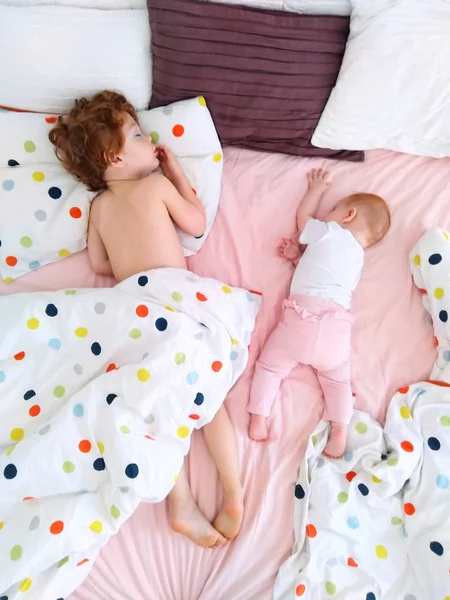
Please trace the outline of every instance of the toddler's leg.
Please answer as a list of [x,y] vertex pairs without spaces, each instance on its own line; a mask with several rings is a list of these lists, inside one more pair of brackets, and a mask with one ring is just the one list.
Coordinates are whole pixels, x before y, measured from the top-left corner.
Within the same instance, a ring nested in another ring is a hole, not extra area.
[[242,523],[244,509],[243,500],[243,490],[240,478],[240,472],[237,443],[234,429],[225,406],[222,405],[215,417],[209,424],[203,427],[204,437],[219,474],[223,490],[223,505],[213,524],[216,530],[229,539],[234,538],[239,531]]
[[184,466],[175,485],[168,497],[169,511],[169,521],[172,528],[176,532],[184,535],[200,546],[208,548],[219,547],[225,544],[226,540],[207,520],[198,507],[192,495]]

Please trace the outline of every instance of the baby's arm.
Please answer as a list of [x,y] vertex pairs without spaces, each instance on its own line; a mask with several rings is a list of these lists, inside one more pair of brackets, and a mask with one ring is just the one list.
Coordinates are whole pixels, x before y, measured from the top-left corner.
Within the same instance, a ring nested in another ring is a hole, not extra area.
[[96,228],[91,217],[89,224],[87,246],[88,244],[88,254],[91,267],[95,274],[112,276],[113,273],[106,249],[101,238],[101,237]]
[[328,178],[328,172],[324,171],[321,169],[314,169],[307,174],[308,184],[308,190],[307,192],[301,201],[297,211],[297,223],[298,233],[301,234],[307,222],[311,218],[315,218],[317,213],[320,201],[324,193],[330,185]]

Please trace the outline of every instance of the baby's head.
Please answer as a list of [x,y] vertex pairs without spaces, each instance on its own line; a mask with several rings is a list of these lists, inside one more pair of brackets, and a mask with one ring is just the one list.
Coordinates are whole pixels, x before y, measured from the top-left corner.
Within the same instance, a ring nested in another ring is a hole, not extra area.
[[134,108],[123,95],[113,91],[102,91],[89,100],[82,98],[76,101],[74,107],[68,115],[58,117],[58,122],[49,134],[49,139],[54,146],[56,154],[63,164],[64,168],[78,179],[92,191],[104,190],[110,181],[142,178],[158,168],[159,164],[155,147],[148,138],[141,133]]
[[390,212],[386,202],[383,198],[377,195],[368,193],[355,193],[341,200],[326,217],[325,221],[333,221],[350,230],[355,237],[361,244],[365,248],[375,244],[381,240],[386,234],[390,228],[391,220]]

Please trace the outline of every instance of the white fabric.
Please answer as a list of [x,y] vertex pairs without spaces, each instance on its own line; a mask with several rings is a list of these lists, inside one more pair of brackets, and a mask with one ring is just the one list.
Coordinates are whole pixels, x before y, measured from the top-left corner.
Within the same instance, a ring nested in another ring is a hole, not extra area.
[[[0,112],[0,274],[4,280],[8,281],[85,248],[90,202],[94,195],[64,171],[47,136],[55,120],[54,116],[8,112]],[[185,255],[192,255],[202,246],[213,224],[219,203],[223,163],[220,143],[212,120],[203,98],[199,97],[148,111],[139,111],[138,116],[143,132],[172,149],[205,207],[207,219],[205,235],[197,239],[179,231]],[[183,135],[174,136],[174,125],[183,126]],[[19,166],[7,166],[14,160]]]
[[[74,8],[66,6],[18,6],[0,6],[0,105],[33,111],[58,113],[68,111],[76,98],[106,89],[114,89],[125,94],[137,109],[147,108],[151,95],[151,68],[150,33],[147,9],[133,10],[97,10],[93,8]],[[87,0],[84,5],[92,6]]]
[[381,148],[425,156],[442,157],[450,155],[450,121],[449,116],[450,80],[450,2],[446,0],[404,0],[371,2],[367,0],[352,0],[351,30],[339,76],[312,139],[314,146],[336,149],[343,148],[351,150]]
[[99,551],[142,501],[160,502],[172,488],[190,444],[190,433],[212,420],[228,392],[242,372],[248,360],[248,347],[259,303],[257,296],[210,279],[200,278],[184,270],[162,269],[136,275],[112,289],[67,291],[9,296],[2,299],[0,374],[0,596],[7,595],[10,600],[53,600],[66,597],[85,579]]
[[338,15],[345,16],[350,14],[350,0],[210,0],[217,2],[229,4],[234,4],[246,6],[253,8],[272,10],[281,10],[305,14],[330,15]]
[[347,309],[351,306],[352,294],[359,282],[364,262],[364,250],[351,233],[334,222],[325,223],[314,219],[309,219],[299,239],[299,243],[308,245],[297,266],[292,280],[290,294],[310,296],[335,302]]
[[20,7],[23,6],[41,6],[45,5],[50,6],[68,6],[84,8],[89,8],[106,10],[129,9],[143,9],[147,7],[146,0],[0,0],[0,5]]

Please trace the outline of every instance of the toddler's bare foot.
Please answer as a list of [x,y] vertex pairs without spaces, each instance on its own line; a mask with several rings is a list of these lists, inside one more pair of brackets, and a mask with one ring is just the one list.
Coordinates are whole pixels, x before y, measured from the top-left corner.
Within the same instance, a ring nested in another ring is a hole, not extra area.
[[323,452],[324,455],[330,458],[341,458],[344,454],[346,445],[347,437],[347,425],[342,424],[338,423],[331,423],[331,430],[329,438]]
[[187,537],[198,545],[207,548],[220,547],[226,544],[227,540],[223,535],[210,524],[201,512],[193,500],[183,505],[171,500],[169,495],[169,521],[171,526],[174,531]]
[[225,538],[230,539],[234,538],[238,533],[241,527],[244,512],[243,495],[242,491],[231,495],[224,495],[224,502],[213,524],[214,528],[222,534]]
[[252,440],[257,441],[263,441],[267,439],[268,433],[267,418],[261,415],[253,414],[251,416],[249,428],[249,436]]

